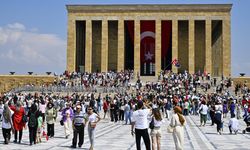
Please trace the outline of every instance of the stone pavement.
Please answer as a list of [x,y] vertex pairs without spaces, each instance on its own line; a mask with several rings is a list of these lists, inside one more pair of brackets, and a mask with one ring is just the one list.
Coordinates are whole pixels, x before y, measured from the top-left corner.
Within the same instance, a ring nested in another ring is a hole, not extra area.
[[[185,128],[185,138],[184,149],[189,150],[198,149],[196,150],[217,149],[221,150],[224,149],[238,149],[242,150],[250,148],[250,142],[248,142],[250,138],[250,134],[241,134],[241,130],[238,135],[230,135],[229,131],[227,126],[229,118],[224,120],[224,130],[222,135],[218,135],[216,131],[216,125],[210,126],[211,122],[207,122],[206,126],[199,127],[199,116],[186,116],[187,124]],[[107,119],[103,119],[97,126],[96,131],[95,150],[136,150],[135,138],[131,136],[130,131],[131,128],[130,125],[123,125],[123,122],[119,122],[115,123],[111,122]],[[0,150],[31,149],[39,150],[44,149],[60,150],[63,149],[70,149],[72,141],[72,135],[67,139],[65,139],[64,134],[64,129],[59,123],[59,116],[57,122],[55,125],[55,137],[46,142],[43,138],[43,142],[29,147],[28,129],[24,130],[22,144],[13,144],[13,134],[11,141],[9,145],[4,145],[3,142],[2,130],[0,130]],[[164,118],[165,122],[162,128],[162,132],[161,147],[162,150],[171,150],[175,149],[173,138],[171,134],[167,132],[167,126],[170,122]],[[90,144],[88,138],[87,131],[85,128],[85,139],[82,149],[88,150]],[[241,119],[240,124],[240,129],[244,129],[246,127],[244,122]],[[142,149],[146,149],[145,148],[143,143]]]

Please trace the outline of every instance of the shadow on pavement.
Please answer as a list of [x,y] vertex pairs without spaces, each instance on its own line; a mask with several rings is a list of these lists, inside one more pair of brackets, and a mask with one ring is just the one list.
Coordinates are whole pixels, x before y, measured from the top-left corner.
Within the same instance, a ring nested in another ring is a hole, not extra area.
[[80,147],[75,148],[71,148],[71,146],[58,146],[64,148],[79,149],[84,150],[89,150],[89,148],[78,148]]

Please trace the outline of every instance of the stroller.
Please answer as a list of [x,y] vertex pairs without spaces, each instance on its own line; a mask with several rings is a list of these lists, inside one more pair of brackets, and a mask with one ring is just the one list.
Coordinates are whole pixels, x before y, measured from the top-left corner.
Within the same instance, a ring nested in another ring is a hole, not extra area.
[[243,134],[247,133],[245,132],[250,132],[250,114],[248,115],[244,118],[244,122],[245,122],[247,126],[245,130],[242,131]]

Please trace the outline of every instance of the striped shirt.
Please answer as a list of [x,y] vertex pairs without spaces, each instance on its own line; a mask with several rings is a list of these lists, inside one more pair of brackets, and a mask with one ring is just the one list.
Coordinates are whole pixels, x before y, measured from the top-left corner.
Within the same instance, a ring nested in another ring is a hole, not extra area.
[[86,117],[82,111],[79,113],[76,112],[74,115],[73,122],[74,120],[74,125],[76,126],[80,126],[86,123],[85,122]]

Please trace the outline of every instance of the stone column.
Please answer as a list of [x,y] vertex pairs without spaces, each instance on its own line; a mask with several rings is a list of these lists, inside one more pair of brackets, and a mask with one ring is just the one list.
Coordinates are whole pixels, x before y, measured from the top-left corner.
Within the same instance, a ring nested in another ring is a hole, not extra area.
[[205,43],[206,41],[205,46],[205,67],[204,71],[207,71],[205,72],[210,73],[211,76],[212,74],[212,44],[211,46],[212,42],[211,44],[212,37],[211,28],[212,30],[211,21],[212,20],[208,19],[206,20],[205,33]]
[[226,78],[227,77],[231,76],[231,25],[230,14],[225,18],[227,19],[222,20],[222,28],[223,48],[222,47],[223,53],[223,66],[222,71],[223,69],[223,74]]
[[86,47],[85,48],[85,72],[92,72],[91,68],[92,70],[92,20],[86,20],[86,38],[85,43]]
[[124,20],[122,19],[123,20],[118,20],[118,46],[117,61],[117,70],[118,72],[122,70],[124,70],[124,62],[125,64],[124,57]]
[[155,48],[155,76],[158,76],[161,70],[161,20],[156,20],[156,29],[155,27],[156,31],[155,44],[156,45]]
[[140,20],[135,20],[134,23],[135,28],[134,33],[134,74],[135,76],[140,75]]
[[188,34],[189,40],[189,52],[188,56],[189,54],[188,58],[189,56],[188,61],[189,59],[188,63],[189,61],[189,70],[188,70],[191,74],[195,73],[195,56],[194,39],[195,41],[194,35],[195,37],[194,32],[194,20],[190,19],[192,20],[189,20],[189,36]]
[[102,20],[102,39],[101,43],[102,41],[101,48],[101,72],[107,72],[108,70],[108,21],[106,20]]
[[76,31],[75,22],[76,22],[74,18],[73,17],[69,15],[68,18],[68,28],[67,49],[67,71],[71,72],[75,71],[76,59]]
[[[178,20],[172,20],[172,61],[175,59],[179,60],[178,59]],[[172,70],[174,73],[178,73],[178,68],[174,65],[172,63]]]

